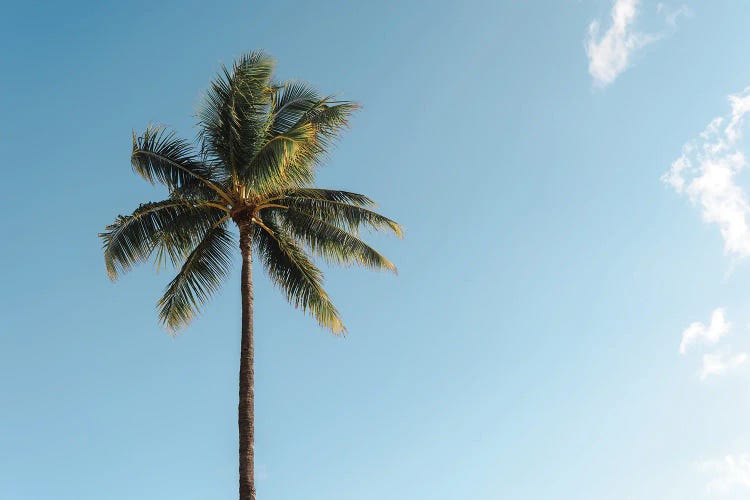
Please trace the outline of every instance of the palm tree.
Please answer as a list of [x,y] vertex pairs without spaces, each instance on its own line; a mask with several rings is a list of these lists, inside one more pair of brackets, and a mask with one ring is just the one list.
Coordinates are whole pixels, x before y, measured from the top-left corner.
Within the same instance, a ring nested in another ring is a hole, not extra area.
[[170,192],[166,200],[142,204],[130,215],[119,215],[102,235],[107,272],[113,281],[136,264],[153,258],[158,266],[170,264],[179,269],[157,304],[160,320],[171,333],[187,325],[228,275],[237,232],[242,263],[241,276],[242,318],[238,419],[239,433],[239,499],[254,500],[254,376],[252,255],[257,254],[272,282],[283,291],[290,303],[314,316],[320,325],[339,335],[346,331],[339,314],[322,285],[323,275],[313,261],[311,255],[335,264],[358,264],[375,269],[397,270],[392,263],[358,237],[360,228],[391,231],[401,237],[399,224],[373,211],[374,202],[366,196],[351,192],[313,187],[314,169],[324,157],[358,105],[323,96],[301,82],[273,82],[274,61],[263,53],[255,52],[242,56],[229,68],[224,67],[208,88],[198,115],[198,134],[196,146],[161,127],[148,127],[140,136],[133,133],[132,168],[149,182],[164,184]]

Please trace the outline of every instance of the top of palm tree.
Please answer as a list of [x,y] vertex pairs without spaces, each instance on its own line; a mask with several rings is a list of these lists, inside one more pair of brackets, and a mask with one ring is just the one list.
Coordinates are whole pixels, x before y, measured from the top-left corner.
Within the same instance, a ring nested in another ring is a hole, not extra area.
[[102,234],[107,272],[113,280],[137,264],[153,257],[158,266],[168,262],[180,268],[157,304],[161,321],[172,332],[188,324],[228,274],[235,242],[228,225],[231,220],[239,227],[240,237],[250,240],[271,279],[295,306],[311,313],[321,325],[337,333],[346,331],[338,313],[322,286],[323,275],[310,257],[315,255],[329,262],[347,265],[357,264],[376,269],[397,270],[392,263],[357,237],[360,229],[386,230],[402,236],[402,228],[395,222],[373,211],[374,201],[361,194],[313,187],[315,168],[327,154],[358,104],[322,95],[305,83],[273,81],[274,61],[261,51],[241,56],[231,68],[223,67],[205,94],[198,116],[198,140],[195,146],[162,127],[149,127],[140,135],[133,133],[132,167],[143,179],[166,186],[170,195],[163,201],[142,204],[131,215],[119,216]]

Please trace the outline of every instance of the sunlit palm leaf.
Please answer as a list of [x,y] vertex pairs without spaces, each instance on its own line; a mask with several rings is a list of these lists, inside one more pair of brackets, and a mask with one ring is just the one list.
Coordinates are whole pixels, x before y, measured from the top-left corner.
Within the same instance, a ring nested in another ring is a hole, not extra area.
[[310,167],[310,161],[316,150],[317,133],[314,127],[308,123],[302,123],[287,131],[284,135],[277,135],[267,140],[257,153],[243,174],[243,179],[252,189],[256,193],[266,193],[289,186],[301,186],[312,183],[314,173]]
[[265,225],[274,235],[269,234],[266,230],[256,225],[253,234],[254,241],[262,262],[273,282],[284,291],[288,301],[301,310],[309,312],[316,318],[320,325],[331,330],[335,333],[342,333],[346,331],[337,311],[323,287],[323,274],[306,255],[303,249],[278,226],[270,217],[265,221]]
[[363,226],[374,230],[385,230],[395,233],[399,238],[403,236],[402,228],[398,223],[371,210],[343,202],[291,196],[278,202],[294,209],[343,228],[356,234]]
[[199,133],[203,153],[208,157],[218,161],[226,175],[236,179],[239,171],[251,160],[253,154],[265,136],[269,123],[268,116],[273,90],[271,86],[271,79],[275,63],[271,58],[261,52],[253,52],[240,58],[231,69],[224,67],[204,96],[203,104],[198,113],[201,128]]
[[295,238],[303,242],[313,253],[332,263],[346,265],[356,264],[375,269],[383,269],[396,272],[395,265],[360,239],[331,223],[295,209],[273,209],[281,222],[281,226]]
[[300,120],[310,113],[321,100],[321,97],[317,91],[303,82],[284,82],[278,89],[273,98],[271,112],[272,120],[272,124],[269,131],[272,136],[283,134],[300,122]]

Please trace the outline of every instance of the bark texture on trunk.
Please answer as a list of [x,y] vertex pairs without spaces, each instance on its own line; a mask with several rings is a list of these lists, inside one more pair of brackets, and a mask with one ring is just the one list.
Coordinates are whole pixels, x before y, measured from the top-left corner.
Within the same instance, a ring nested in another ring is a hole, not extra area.
[[252,227],[248,224],[240,228],[240,247],[242,258],[241,287],[242,303],[242,329],[239,386],[238,424],[239,430],[239,500],[256,500],[254,473],[254,361],[253,316],[252,252]]

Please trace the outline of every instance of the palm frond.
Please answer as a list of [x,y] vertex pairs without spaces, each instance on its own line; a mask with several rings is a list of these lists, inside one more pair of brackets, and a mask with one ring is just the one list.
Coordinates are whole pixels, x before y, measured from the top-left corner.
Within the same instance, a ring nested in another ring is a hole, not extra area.
[[171,190],[182,188],[189,189],[197,184],[202,184],[214,191],[218,195],[226,198],[226,194],[219,186],[220,179],[216,179],[212,171],[195,153],[190,143],[177,137],[173,132],[168,131],[162,127],[148,127],[142,135],[138,136],[133,131],[133,148],[131,156],[131,163],[134,170],[145,179],[152,183],[159,182],[165,185]]
[[268,139],[260,148],[242,174],[242,181],[257,193],[266,193],[289,186],[300,186],[311,183],[313,179],[313,172],[310,166],[310,158],[315,154],[317,137],[317,133],[314,127],[309,123],[301,123],[286,131],[283,135],[276,135]]
[[162,297],[158,302],[159,316],[163,324],[172,332],[189,324],[195,315],[199,312],[201,307],[220,286],[229,272],[231,265],[231,253],[235,246],[232,236],[222,224],[208,230],[198,244],[188,256],[178,274],[168,285]]
[[272,116],[272,124],[269,131],[273,135],[278,135],[283,134],[296,125],[315,108],[322,98],[317,91],[304,82],[292,81],[282,82],[274,95],[270,112]]
[[331,97],[320,101],[316,107],[309,112],[308,116],[308,120],[317,127],[323,137],[326,148],[330,148],[330,141],[335,139],[340,135],[341,131],[349,126],[349,121],[354,112],[361,108],[358,103],[347,101],[333,101]]
[[323,274],[313,263],[298,244],[276,224],[271,216],[263,223],[269,231],[257,225],[254,226],[253,239],[263,264],[273,282],[284,291],[288,301],[297,308],[312,314],[321,326],[329,329],[335,333],[345,333],[345,328],[338,312],[323,288]]
[[110,278],[114,280],[121,274],[128,271],[136,264],[145,261],[158,249],[157,261],[161,261],[168,255],[174,263],[185,255],[195,244],[202,233],[224,215],[220,210],[188,203],[180,200],[169,199],[159,202],[142,204],[130,215],[119,215],[112,224],[107,226],[100,236],[103,240],[105,263]]
[[283,229],[289,232],[291,236],[303,242],[314,254],[319,256],[331,263],[345,265],[360,265],[373,269],[382,269],[397,272],[396,266],[381,254],[360,239],[333,224],[301,211],[292,208],[286,209],[272,208],[274,216],[278,217]]
[[403,237],[403,229],[398,223],[373,211],[344,202],[302,197],[291,196],[278,202],[279,203],[345,229],[353,233],[358,233],[361,227],[367,227],[376,231],[384,230],[393,232],[399,237]]
[[314,167],[324,159],[341,129],[347,126],[349,116],[357,107],[355,103],[344,102],[334,103],[330,97],[322,97],[312,88],[302,82],[285,82],[279,86],[273,96],[270,111],[270,124],[263,142],[241,174],[241,180],[252,187],[253,192],[265,194],[281,188],[298,187],[311,184],[314,179]]
[[[214,203],[229,207],[228,198],[219,195],[217,191],[205,183],[199,182],[189,183],[174,188],[170,190],[169,197],[174,200],[181,200],[186,202],[199,203]],[[220,186],[223,192],[227,191],[226,186]]]
[[200,130],[199,135],[202,153],[224,169],[226,175],[236,179],[240,169],[249,162],[252,155],[265,135],[268,127],[268,112],[273,94],[271,80],[275,64],[273,60],[262,52],[253,52],[242,56],[235,62],[231,70],[223,66],[221,73],[214,79],[204,97],[202,106],[198,114]]

